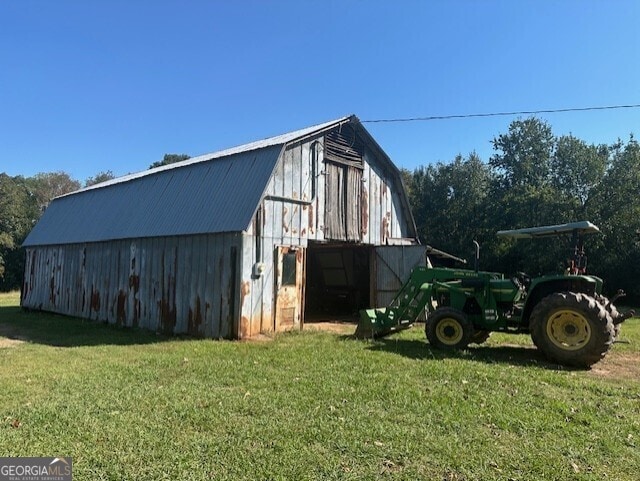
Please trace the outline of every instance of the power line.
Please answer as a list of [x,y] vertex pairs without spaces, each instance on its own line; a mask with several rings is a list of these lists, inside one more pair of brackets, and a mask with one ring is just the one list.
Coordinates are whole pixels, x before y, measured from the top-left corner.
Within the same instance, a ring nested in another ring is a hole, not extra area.
[[406,118],[382,119],[362,120],[361,123],[382,123],[405,122],[426,121],[486,117],[508,116],[519,115],[529,115],[551,113],[580,112],[588,111],[607,110],[621,109],[640,108],[640,104],[631,104],[627,105],[599,106],[593,107],[571,108],[523,111],[501,112],[449,115],[433,116]]

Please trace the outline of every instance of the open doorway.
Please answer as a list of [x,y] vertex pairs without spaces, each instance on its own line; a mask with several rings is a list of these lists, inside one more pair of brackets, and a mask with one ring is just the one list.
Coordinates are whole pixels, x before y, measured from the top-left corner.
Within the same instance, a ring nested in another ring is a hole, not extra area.
[[359,310],[370,307],[370,263],[371,247],[367,246],[348,244],[326,244],[310,242],[307,249],[306,281],[305,296],[305,321],[309,322],[328,321],[357,321]]

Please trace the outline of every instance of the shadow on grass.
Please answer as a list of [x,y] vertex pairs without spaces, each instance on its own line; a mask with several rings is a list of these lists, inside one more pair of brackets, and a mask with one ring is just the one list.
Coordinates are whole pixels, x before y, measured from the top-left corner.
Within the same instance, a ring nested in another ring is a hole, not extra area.
[[136,345],[149,344],[181,339],[181,337],[174,337],[161,335],[142,329],[110,325],[96,321],[87,320],[50,313],[29,311],[23,310],[19,307],[11,306],[9,307],[0,307],[0,336],[15,340],[60,347],[70,347],[108,345]]
[[[388,352],[404,356],[412,359],[439,360],[456,358],[491,364],[505,364],[519,366],[534,366],[551,370],[583,370],[585,369],[569,367],[550,362],[539,350],[533,347],[509,345],[487,346],[471,346],[464,350],[458,351],[439,350],[432,347],[425,341],[389,337],[371,341],[370,350]],[[352,340],[354,336],[349,336]]]

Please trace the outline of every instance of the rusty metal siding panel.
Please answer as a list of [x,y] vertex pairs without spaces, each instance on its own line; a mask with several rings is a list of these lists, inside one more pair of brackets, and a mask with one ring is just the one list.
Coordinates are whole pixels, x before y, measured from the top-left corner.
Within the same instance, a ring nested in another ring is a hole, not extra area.
[[[293,177],[293,161],[291,149],[287,149],[284,153],[282,160],[283,167],[282,178],[282,196],[291,200],[293,193],[293,185],[292,181]],[[292,217],[294,206],[292,203],[286,202],[281,202],[280,206],[282,213],[282,223],[281,225],[283,242],[285,238],[292,236]]]
[[[277,308],[276,304],[275,289],[278,273],[276,266],[278,249],[287,247],[282,247],[280,239],[276,238],[262,238],[262,253],[259,260],[264,264],[264,270],[260,276],[253,276],[253,266],[258,260],[255,236],[243,235],[242,284],[241,290],[242,294],[241,309],[242,327],[241,332],[242,336],[255,335],[259,333],[271,333],[274,329],[274,321]],[[304,250],[298,249],[305,246],[302,239],[292,239],[291,247],[296,249],[304,258]],[[296,309],[302,319],[305,299],[299,299],[300,304]],[[304,259],[299,259],[300,263],[299,275],[304,279]]]
[[21,304],[33,296],[34,285],[35,281],[34,276],[36,269],[36,251],[33,249],[25,249],[25,268],[21,293]]
[[396,188],[398,184],[393,174],[370,151],[365,151],[364,161],[365,168],[363,174],[364,179],[361,200],[361,204],[363,236],[363,242],[375,245],[385,245],[392,238],[413,238],[411,225],[413,221],[412,215],[408,216],[403,207],[402,197],[403,193]]
[[[286,147],[274,169],[273,174],[265,191],[265,195],[262,204],[262,222],[259,230],[247,229],[246,234],[261,235],[268,238],[277,238],[281,244],[306,245],[307,239],[318,239],[318,233],[316,213],[319,194],[323,180],[321,173],[321,160],[316,160],[314,169],[311,155],[321,155],[322,149],[319,139],[323,137],[312,137],[303,142],[294,143]],[[255,216],[251,225],[255,226],[256,220]],[[318,143],[320,147],[311,147]]]
[[225,241],[224,237],[221,237],[216,240],[217,244],[218,255],[215,260],[216,266],[218,272],[217,279],[217,285],[215,289],[216,303],[216,309],[215,314],[217,322],[218,337],[223,337],[229,333],[224,331],[223,311],[224,293],[224,288],[223,281],[225,277],[226,266],[229,264],[225,262],[225,254],[227,255],[225,249]]
[[216,318],[217,333],[217,337],[223,337],[228,334],[224,329],[223,313],[224,291],[223,281],[225,277],[225,268],[228,264],[225,261],[225,242],[224,235],[220,237],[216,238],[216,243],[217,255],[215,259],[215,262],[217,273],[215,292],[216,301],[214,314]]
[[[282,230],[283,218],[282,214],[283,210],[282,201],[272,201],[266,200],[272,207],[272,215],[270,221],[268,219],[266,224],[271,226],[272,232],[265,232],[265,235],[269,235],[272,237],[279,237],[281,240],[283,236]],[[276,196],[284,197],[284,161],[281,159],[274,172],[273,181],[273,195]]]
[[[311,201],[314,194],[313,189],[316,184],[316,179],[313,178],[318,174],[313,172],[312,159],[312,155],[316,155],[311,150],[310,143],[301,143],[295,152],[299,159],[300,171],[300,185],[299,189],[300,195],[300,199],[307,204]],[[309,228],[309,217],[308,213],[309,205],[303,204],[299,211],[299,236],[306,240],[310,237]]]
[[222,245],[222,251],[224,255],[220,260],[222,274],[221,279],[221,283],[219,288],[221,305],[220,306],[220,322],[221,324],[220,335],[225,338],[232,338],[236,337],[233,331],[234,321],[235,302],[238,295],[237,289],[238,271],[238,255],[239,247],[226,236]]
[[[112,252],[111,253],[110,262],[108,268],[109,284],[109,288],[106,294],[108,300],[107,315],[107,321],[110,323],[116,323],[116,312],[118,283],[118,255],[119,243],[115,241],[108,244]],[[82,274],[82,281],[84,284],[86,277],[85,272],[88,267],[86,258],[91,259],[93,255],[93,251],[94,245],[90,244],[85,249],[85,270]]]
[[138,306],[139,311],[138,314],[138,327],[145,327],[144,324],[148,303],[148,284],[140,281],[142,280],[149,279],[148,271],[147,270],[148,242],[139,242],[137,248],[137,260],[136,264],[138,271]]
[[254,299],[259,299],[261,292],[261,288],[260,277],[253,276],[253,265],[256,259],[255,244],[255,238],[252,236],[244,235],[242,238],[242,250],[240,302],[240,338],[246,338],[251,336],[260,332],[261,316],[260,309],[254,305]]
[[[234,234],[194,236],[190,238],[160,238],[125,240],[102,243],[39,247],[26,249],[26,267],[22,303],[23,307],[54,312],[127,326],[137,326],[169,333],[186,333],[197,336],[210,335],[232,337],[238,311],[239,287],[236,283],[240,242],[239,236]],[[236,250],[236,260],[234,265],[232,249]],[[219,311],[214,312],[216,302]]]
[[318,172],[316,173],[317,179],[316,196],[316,200],[310,208],[309,215],[309,221],[313,226],[314,240],[324,240],[326,236],[325,219],[326,186],[326,172],[324,168],[326,164],[324,154],[324,138],[321,141],[321,148],[319,149],[317,163]]
[[214,337],[214,291],[216,287],[214,283],[215,278],[214,274],[215,270],[215,238],[219,236],[203,236],[203,249],[205,250],[204,269],[205,273],[204,282],[204,303],[205,307],[204,322],[204,333],[205,337]]
[[197,277],[194,280],[191,291],[192,297],[190,301],[192,308],[189,319],[189,331],[192,335],[199,336],[205,336],[205,331],[206,305],[205,301],[206,283],[205,285],[207,258],[206,241],[204,236],[196,236],[194,240],[194,253],[196,257],[194,264],[197,273]]
[[151,278],[145,282],[152,284],[152,294],[150,308],[151,315],[149,319],[155,321],[149,324],[149,328],[154,329],[157,324],[157,320],[160,319],[161,311],[162,298],[161,281],[160,283],[163,262],[162,253],[164,243],[162,238],[155,238],[151,240],[152,252],[150,259],[152,261]]
[[204,295],[203,284],[200,279],[205,276],[206,271],[205,267],[206,245],[204,248],[204,256],[203,253],[203,246],[201,241],[202,235],[188,237],[191,241],[189,260],[191,264],[191,267],[185,266],[185,269],[189,269],[190,275],[187,276],[187,282],[184,287],[188,296],[186,300],[188,306],[186,320],[186,332],[194,336],[203,336]]
[[175,254],[176,255],[174,281],[176,287],[175,292],[176,319],[174,328],[175,332],[186,332],[186,321],[189,306],[187,298],[189,294],[190,277],[192,273],[191,268],[191,246],[192,236],[182,237],[177,238]]
[[370,203],[369,230],[371,234],[371,243],[375,245],[381,245],[381,240],[382,210],[380,200],[381,199],[380,192],[380,178],[376,173],[372,165],[370,181],[371,188],[369,198]]
[[140,261],[138,247],[135,241],[132,241],[130,248],[129,273],[128,281],[129,289],[127,299],[127,304],[129,315],[131,319],[131,324],[134,328],[139,326],[140,312]]
[[261,286],[260,307],[262,319],[261,326],[261,332],[269,333],[273,331],[275,301],[274,294],[274,260],[273,256],[274,250],[271,239],[268,243],[266,238],[263,243],[263,252],[262,261],[265,266],[265,270],[261,278]]
[[[302,159],[299,145],[296,145],[289,148],[288,150],[291,161],[291,184],[290,197],[295,200],[302,200],[301,184],[302,170]],[[295,203],[290,205],[289,223],[290,227],[289,236],[292,238],[299,238],[301,230],[300,223],[301,204]]]
[[265,270],[261,278],[261,292],[260,307],[262,319],[261,332],[268,333],[273,332],[274,328],[275,300],[275,261],[274,256],[276,240],[272,238],[263,238],[262,243],[262,261],[265,266]]
[[401,205],[399,197],[395,189],[392,189],[392,195],[390,196],[392,201],[392,237],[396,238],[407,237],[405,233],[407,229],[403,229],[403,225],[407,224],[406,223],[404,217],[403,219],[402,210],[398,207]]

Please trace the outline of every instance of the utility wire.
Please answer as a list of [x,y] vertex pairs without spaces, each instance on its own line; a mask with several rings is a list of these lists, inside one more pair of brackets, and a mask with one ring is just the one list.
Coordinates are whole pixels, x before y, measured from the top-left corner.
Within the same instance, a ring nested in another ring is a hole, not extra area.
[[640,108],[640,104],[631,104],[627,105],[601,106],[593,107],[571,108],[524,111],[502,112],[449,115],[406,118],[382,119],[362,120],[361,123],[384,123],[405,122],[428,121],[438,120],[457,119],[485,117],[510,116],[517,115],[528,115],[550,113],[580,112],[589,111],[606,110],[623,109]]

